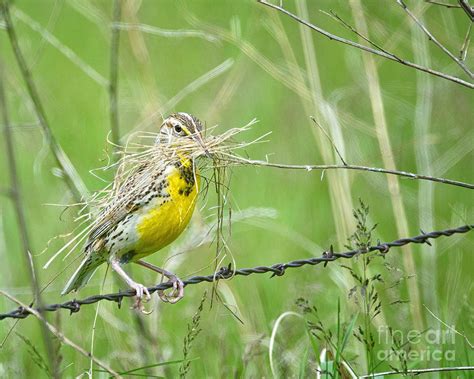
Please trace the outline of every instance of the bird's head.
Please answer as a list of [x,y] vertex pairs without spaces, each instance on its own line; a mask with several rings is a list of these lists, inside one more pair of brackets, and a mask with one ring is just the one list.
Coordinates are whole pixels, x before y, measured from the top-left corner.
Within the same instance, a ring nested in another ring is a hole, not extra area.
[[194,116],[184,112],[180,112],[169,115],[163,122],[160,129],[160,140],[170,143],[182,138],[188,138],[193,140],[201,146],[207,156],[210,156],[204,144],[202,137],[202,131],[203,127],[201,121]]

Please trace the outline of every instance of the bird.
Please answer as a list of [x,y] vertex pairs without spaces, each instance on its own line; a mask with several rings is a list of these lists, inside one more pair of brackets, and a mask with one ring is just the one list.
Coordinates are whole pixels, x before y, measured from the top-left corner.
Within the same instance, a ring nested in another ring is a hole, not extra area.
[[[61,294],[66,294],[80,289],[86,285],[97,268],[107,261],[112,270],[116,272],[135,293],[136,300],[133,308],[143,309],[142,300],[149,301],[151,297],[147,287],[134,281],[125,271],[123,266],[129,263],[134,263],[159,273],[168,278],[173,287],[172,294],[166,295],[162,290],[157,293],[163,301],[173,303],[184,297],[184,283],[174,274],[143,260],[143,258],[160,250],[171,243],[184,231],[190,220],[195,208],[199,191],[200,179],[194,160],[186,150],[178,150],[174,157],[168,160],[150,175],[143,167],[137,168],[120,186],[111,205],[107,207],[97,216],[99,220],[90,232],[84,248],[85,256],[79,266],[65,286]],[[181,112],[169,115],[160,126],[160,132],[155,143],[196,142],[209,157],[202,138],[202,124],[197,117],[187,113]]]

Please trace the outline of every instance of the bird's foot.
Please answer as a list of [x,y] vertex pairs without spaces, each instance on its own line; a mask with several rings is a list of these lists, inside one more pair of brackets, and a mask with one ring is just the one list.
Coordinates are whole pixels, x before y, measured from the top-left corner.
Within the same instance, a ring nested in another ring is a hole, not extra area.
[[168,272],[164,274],[169,280],[172,284],[172,291],[170,294],[166,294],[164,290],[157,291],[160,298],[163,302],[173,303],[172,304],[176,303],[184,297],[184,285],[183,281],[173,274]]
[[151,296],[148,290],[144,285],[137,283],[133,283],[132,285],[131,283],[131,288],[135,290],[136,294],[135,296],[135,300],[134,305],[130,308],[132,309],[136,309],[140,311],[142,313],[147,315],[151,314],[153,310],[148,310],[150,311],[145,310],[144,304],[142,303],[145,303],[151,300]]
[[159,273],[169,279],[169,282],[172,283],[172,290],[170,294],[166,294],[164,290],[158,290],[158,295],[163,302],[174,303],[178,302],[179,300],[183,298],[184,294],[184,285],[183,281],[178,278],[177,276],[166,270],[146,262],[141,260],[136,261],[136,263],[142,266],[152,270]]

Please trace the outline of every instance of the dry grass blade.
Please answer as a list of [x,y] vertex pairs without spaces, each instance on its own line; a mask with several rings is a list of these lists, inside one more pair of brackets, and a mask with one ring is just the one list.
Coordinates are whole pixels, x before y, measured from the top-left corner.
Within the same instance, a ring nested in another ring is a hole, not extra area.
[[145,33],[158,36],[165,37],[181,38],[190,37],[201,38],[206,40],[209,42],[219,42],[219,37],[212,34],[208,33],[198,30],[180,29],[174,30],[165,29],[150,25],[144,24],[137,24],[118,22],[114,22],[113,27],[117,29],[124,30],[138,30]]
[[[368,90],[374,123],[381,157],[385,167],[391,170],[396,170],[396,163],[395,156],[389,132],[389,123],[386,114],[386,106],[382,94],[380,78],[373,55],[364,55],[363,59]],[[389,191],[392,205],[392,210],[395,220],[396,228],[401,235],[407,235],[409,230],[406,207],[398,178],[394,176],[387,175],[387,187]],[[414,325],[420,330],[424,329],[421,310],[420,291],[416,283],[409,281],[410,300],[412,301],[411,314]],[[363,35],[369,35],[369,31],[361,0],[351,0],[350,4],[357,29],[361,31]],[[415,266],[414,259],[412,255],[411,245],[404,248],[407,253],[403,255],[403,263],[407,272],[415,272]]]
[[[14,142],[11,133],[9,116],[5,94],[3,75],[0,75],[0,110],[2,114],[2,121],[4,125],[3,130],[6,143],[6,154],[11,185],[10,196],[14,206],[17,220],[19,234],[21,241],[22,250],[24,257],[24,263],[27,267],[28,276],[30,283],[31,289],[34,295],[34,300],[41,306],[42,304],[42,299],[37,278],[36,270],[31,257],[31,250],[29,231],[28,229],[23,200],[21,196],[21,189],[17,167]],[[55,363],[56,362],[55,355],[50,336],[48,335],[44,324],[41,325],[43,336],[50,364],[52,368],[53,377],[58,377],[57,370]],[[3,74],[3,67],[0,67],[0,74]]]
[[19,20],[42,36],[46,42],[47,42],[56,49],[82,71],[90,78],[102,87],[106,87],[108,84],[108,80],[87,63],[70,48],[57,39],[54,35],[33,19],[27,14],[23,12],[20,9],[16,8],[12,10],[14,16]]
[[139,130],[143,130],[147,126],[151,125],[158,120],[162,118],[163,114],[167,113],[175,107],[180,102],[190,94],[197,90],[215,78],[217,78],[233,66],[235,60],[228,58],[223,62],[199,77],[183,88],[164,104],[137,124],[131,132],[125,136],[127,139]]
[[26,85],[31,100],[34,105],[35,111],[42,129],[57,163],[63,172],[66,183],[77,201],[88,197],[88,190],[71,162],[62,148],[55,138],[51,130],[41,101],[36,87],[32,79],[30,71],[22,53],[18,42],[18,38],[10,15],[9,2],[5,1],[1,3],[1,7],[6,26],[7,31],[14,53],[17,62]]
[[113,23],[111,29],[112,33],[111,38],[110,61],[109,103],[110,121],[111,137],[115,147],[119,143],[120,137],[118,107],[118,73],[119,57],[120,35],[120,29],[113,27],[114,23],[120,21],[121,15],[121,9],[122,5],[121,0],[115,0],[113,11]]
[[[416,75],[417,85],[414,121],[414,135],[417,142],[417,147],[415,150],[415,157],[418,170],[429,175],[433,174],[434,149],[430,144],[426,142],[426,136],[431,133],[432,121],[433,101],[435,92],[432,77],[418,73]],[[430,230],[434,227],[435,223],[434,201],[435,187],[433,183],[429,182],[419,182],[418,196],[419,210],[419,224]],[[431,65],[431,58],[429,52],[429,41],[417,25],[412,23],[411,31],[414,56],[414,60],[424,65]],[[437,282],[437,260],[433,251],[428,249],[428,246],[422,246],[423,254],[422,265],[427,273]],[[438,306],[438,300],[432,291],[424,291],[423,296],[435,310]]]
[[461,61],[465,61],[467,56],[468,50],[468,48],[470,44],[470,38],[471,34],[472,26],[473,23],[471,22],[468,27],[462,46],[459,53],[459,58]]

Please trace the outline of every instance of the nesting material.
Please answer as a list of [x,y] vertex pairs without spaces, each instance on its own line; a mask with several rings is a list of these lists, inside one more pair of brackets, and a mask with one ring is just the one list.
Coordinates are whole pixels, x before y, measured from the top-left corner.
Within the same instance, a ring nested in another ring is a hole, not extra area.
[[93,171],[96,172],[116,169],[115,179],[103,189],[94,194],[82,204],[76,219],[82,229],[79,233],[57,252],[53,256],[43,267],[47,268],[56,257],[65,253],[64,259],[79,247],[83,246],[91,230],[95,229],[97,225],[107,225],[107,220],[117,219],[126,214],[130,211],[129,207],[135,197],[143,191],[164,167],[179,161],[181,156],[185,156],[193,162],[199,168],[198,172],[212,172],[212,178],[206,178],[207,183],[211,182],[215,184],[219,199],[224,186],[228,189],[222,178],[226,176],[226,169],[230,166],[244,161],[237,153],[256,143],[261,142],[265,135],[250,142],[236,142],[234,137],[249,130],[256,122],[255,118],[243,127],[230,129],[221,134],[215,135],[210,134],[202,138],[201,143],[197,143],[194,138],[183,138],[170,143],[161,133],[142,133],[131,136],[125,146],[120,148],[120,161]]

